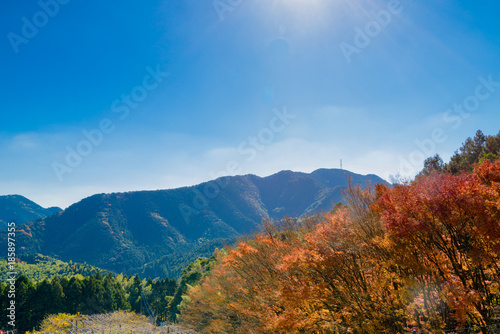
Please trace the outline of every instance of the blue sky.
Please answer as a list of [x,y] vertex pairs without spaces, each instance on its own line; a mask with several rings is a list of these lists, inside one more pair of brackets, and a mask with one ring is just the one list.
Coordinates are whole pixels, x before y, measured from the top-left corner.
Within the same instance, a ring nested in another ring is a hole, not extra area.
[[1,100],[0,127],[0,194],[21,194],[45,206],[67,206],[94,193],[171,188],[199,183],[221,175],[250,173],[265,176],[283,169],[308,172],[321,168],[338,168],[341,158],[345,169],[364,174],[413,176],[420,169],[425,158],[438,152],[446,162],[463,141],[480,129],[486,134],[497,134],[500,129],[500,26],[497,19],[500,5],[492,0],[478,2],[443,0],[429,2],[404,0],[169,0],[128,1],[64,0],[18,1],[10,0],[0,3]]

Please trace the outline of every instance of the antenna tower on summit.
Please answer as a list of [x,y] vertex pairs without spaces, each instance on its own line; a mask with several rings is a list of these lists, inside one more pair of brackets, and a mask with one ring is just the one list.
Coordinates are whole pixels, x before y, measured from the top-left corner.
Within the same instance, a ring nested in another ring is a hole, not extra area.
[[344,169],[342,167],[342,159],[340,159],[340,169]]

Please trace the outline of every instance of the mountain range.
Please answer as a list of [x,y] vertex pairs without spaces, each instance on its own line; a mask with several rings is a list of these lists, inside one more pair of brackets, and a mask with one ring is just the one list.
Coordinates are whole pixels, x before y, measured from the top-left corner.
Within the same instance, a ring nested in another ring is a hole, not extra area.
[[8,222],[14,221],[17,225],[26,223],[37,219],[44,218],[62,211],[62,209],[58,207],[44,208],[30,200],[20,195],[9,195],[5,196],[0,196],[0,230],[6,230]]
[[[342,193],[349,184],[387,183],[376,175],[361,175],[338,169],[321,169],[310,173],[283,171],[267,177],[260,177],[253,175],[229,176],[194,186],[168,190],[142,191],[94,195],[72,205],[65,210],[44,218],[35,220],[18,227],[17,240],[18,252],[24,254],[42,254],[66,261],[84,262],[116,272],[137,273],[154,277],[161,276],[177,277],[182,268],[200,256],[210,256],[216,248],[228,244],[240,237],[259,230],[262,219],[280,219],[287,215],[297,217],[330,210],[334,204],[343,201]],[[6,238],[5,231],[0,237]]]

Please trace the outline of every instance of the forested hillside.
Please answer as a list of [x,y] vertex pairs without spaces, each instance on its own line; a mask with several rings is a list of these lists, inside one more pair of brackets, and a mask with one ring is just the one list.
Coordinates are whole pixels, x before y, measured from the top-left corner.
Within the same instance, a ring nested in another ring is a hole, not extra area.
[[286,171],[264,178],[253,175],[226,177],[195,186],[170,190],[148,191],[94,195],[71,206],[59,214],[18,227],[17,238],[18,254],[34,254],[38,253],[68,261],[83,262],[119,273],[139,273],[144,276],[161,277],[178,277],[183,267],[202,256],[210,257],[215,249],[231,243],[238,237],[258,231],[263,219],[279,219],[287,215],[300,216],[330,210],[334,204],[342,200],[342,193],[350,179],[353,184],[382,183],[386,182],[374,175],[363,176],[343,170],[323,169],[309,174]]
[[[60,261],[49,257],[38,254],[32,255],[22,255],[17,258],[17,262],[15,264],[15,269],[18,275],[24,275],[34,283],[42,281],[46,279],[50,279],[56,276],[60,278],[65,277],[70,278],[73,276],[79,275],[82,277],[90,276],[99,273],[104,276],[110,272],[87,264]],[[10,272],[7,260],[5,259],[0,259],[0,282],[6,282]]]
[[16,195],[9,195],[5,196],[0,196],[0,230],[5,230],[9,222],[13,221],[20,225],[37,219],[44,218],[56,213],[62,211],[59,207],[54,207],[46,209],[22,196]]

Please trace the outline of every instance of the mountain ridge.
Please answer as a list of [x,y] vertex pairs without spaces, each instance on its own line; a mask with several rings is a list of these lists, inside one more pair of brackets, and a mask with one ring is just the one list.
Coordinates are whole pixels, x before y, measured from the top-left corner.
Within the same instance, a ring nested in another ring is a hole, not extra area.
[[365,176],[340,169],[323,169],[309,173],[282,171],[264,178],[251,174],[239,176],[229,176],[187,187],[154,191],[150,190],[92,195],[49,217],[30,222],[18,228],[20,252],[27,254],[38,253],[59,258],[64,261],[86,262],[95,266],[118,272],[147,274],[153,276],[167,275],[171,277],[178,275],[182,266],[202,255],[209,256],[215,248],[231,242],[244,235],[257,231],[263,219],[282,219],[285,215],[301,216],[329,210],[342,199],[342,192],[348,185],[350,179],[353,184],[387,183],[377,176]]
[[45,208],[23,196],[15,194],[7,195],[0,196],[0,230],[6,230],[8,222],[14,221],[18,225],[26,223],[37,219],[44,218],[62,211],[62,209],[58,207]]

